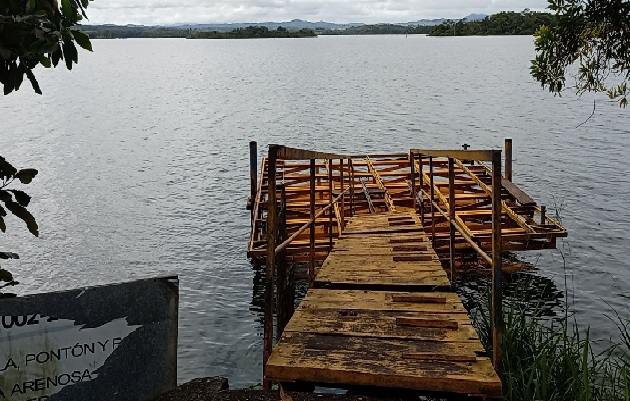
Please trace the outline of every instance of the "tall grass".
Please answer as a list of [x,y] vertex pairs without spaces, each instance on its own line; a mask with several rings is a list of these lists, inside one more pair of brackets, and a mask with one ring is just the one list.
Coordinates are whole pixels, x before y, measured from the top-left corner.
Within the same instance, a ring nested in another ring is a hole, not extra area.
[[[624,321],[617,313],[614,318],[619,330],[619,341],[605,344],[598,343],[594,348],[595,342],[589,337],[589,328],[580,329],[575,320],[566,309],[564,316],[549,318],[517,306],[504,307],[503,362],[504,369],[502,373],[504,399],[508,401],[600,401],[630,401],[630,321]],[[472,313],[473,322],[486,349],[492,351],[490,327],[489,302],[485,302]]]

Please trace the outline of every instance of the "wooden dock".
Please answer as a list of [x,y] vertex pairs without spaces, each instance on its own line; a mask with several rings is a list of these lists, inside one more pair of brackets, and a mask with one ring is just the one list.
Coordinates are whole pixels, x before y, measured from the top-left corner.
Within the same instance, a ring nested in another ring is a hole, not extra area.
[[[341,385],[358,385],[401,388],[424,391],[481,395],[496,397],[501,396],[501,383],[472,326],[467,313],[457,295],[450,291],[450,282],[414,213],[386,213],[352,217],[317,274],[314,288],[308,292],[283,332],[266,365],[266,378],[276,382],[308,382]],[[417,229],[401,231],[401,222],[414,222]]]
[[[506,157],[506,176],[502,176],[501,150],[439,150],[411,149],[408,154],[370,155],[340,155],[271,145],[257,177],[255,144],[252,148],[252,194],[248,206],[252,212],[252,230],[248,253],[254,264],[266,266],[263,376],[265,388],[272,383],[317,383],[340,387],[372,386],[495,398],[501,398],[501,336],[503,324],[501,302],[502,250],[546,249],[555,247],[556,238],[566,236],[566,230],[512,182],[511,142]],[[492,273],[491,331],[493,348],[491,356],[486,353],[457,294],[453,292],[452,280],[458,270],[471,263],[489,267]],[[308,262],[309,290],[295,312],[295,262]]]

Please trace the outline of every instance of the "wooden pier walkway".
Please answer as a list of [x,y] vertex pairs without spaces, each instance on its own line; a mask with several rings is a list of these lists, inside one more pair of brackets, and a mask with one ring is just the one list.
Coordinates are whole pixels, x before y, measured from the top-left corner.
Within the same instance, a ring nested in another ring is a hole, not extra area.
[[479,395],[497,397],[501,396],[501,383],[480,341],[458,296],[450,290],[450,282],[415,213],[384,213],[352,217],[316,275],[314,288],[308,292],[283,332],[266,365],[266,378],[279,382],[307,382],[340,385],[359,385],[400,388],[424,391]]
[[[512,182],[511,142],[506,142],[505,177],[502,173],[502,152],[498,150],[442,150],[410,149],[408,153],[369,155],[342,155],[271,145],[257,177],[257,144],[251,143],[251,195],[248,206],[251,211],[252,227],[248,252],[254,266],[266,265],[265,296],[263,386],[269,389],[272,382],[322,384],[339,387],[371,386],[494,398],[501,397],[502,328],[502,250],[554,249],[557,238],[568,235],[560,223],[546,214],[546,210]],[[490,269],[492,355],[486,353],[461,302],[451,286],[457,271],[470,265]],[[295,311],[295,263],[308,263],[308,292]]]

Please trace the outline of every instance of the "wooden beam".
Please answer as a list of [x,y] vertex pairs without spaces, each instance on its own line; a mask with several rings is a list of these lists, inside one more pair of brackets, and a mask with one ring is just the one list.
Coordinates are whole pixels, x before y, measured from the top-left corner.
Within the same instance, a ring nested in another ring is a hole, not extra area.
[[491,321],[492,327],[493,349],[493,365],[500,376],[502,372],[502,341],[503,325],[502,302],[502,263],[501,248],[502,244],[501,229],[501,215],[502,205],[500,192],[502,175],[501,174],[501,152],[497,151],[493,154],[492,163],[492,200],[493,212],[492,227],[493,231],[492,242],[492,317]]
[[315,274],[315,207],[315,159],[310,159],[310,171],[311,175],[310,180],[310,219],[314,222],[310,224],[309,236],[310,246],[309,274],[309,289],[313,285]]
[[274,274],[276,259],[276,232],[277,210],[276,177],[276,167],[278,148],[276,145],[270,145],[267,162],[268,180],[267,230],[266,280],[265,287],[265,313],[263,347],[263,388],[271,390],[271,382],[266,378],[267,362],[271,354],[273,347],[273,321],[274,299]]
[[417,202],[415,194],[416,194],[415,186],[416,178],[415,167],[414,156],[412,152],[409,152],[409,161],[411,177],[411,187],[410,185],[412,201],[413,209],[415,211],[417,206]]
[[505,150],[505,179],[511,182],[512,180],[512,140],[511,138],[507,138],[506,137],[504,146]]
[[447,158],[453,158],[463,160],[472,160],[491,161],[494,150],[444,150],[422,149],[411,149],[410,151],[413,153],[420,154],[424,156]]
[[269,145],[272,146],[278,146],[277,156],[279,159],[290,160],[299,160],[322,159],[338,159],[343,158],[346,156],[337,154],[324,152],[312,151],[303,149],[287,147],[282,145]]
[[451,281],[451,285],[454,286],[455,272],[455,228],[454,224],[456,215],[456,204],[454,183],[455,179],[454,164],[454,158],[448,158],[449,193],[448,206],[449,218],[449,250]]

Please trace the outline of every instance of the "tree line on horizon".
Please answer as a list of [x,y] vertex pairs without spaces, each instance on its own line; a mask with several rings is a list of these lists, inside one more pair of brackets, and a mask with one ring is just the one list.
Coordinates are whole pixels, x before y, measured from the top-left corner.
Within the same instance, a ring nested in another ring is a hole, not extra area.
[[281,26],[280,26],[275,30],[271,30],[265,26],[249,26],[245,28],[237,28],[229,32],[209,31],[190,31],[186,37],[188,39],[244,39],[267,38],[292,38],[315,37],[318,35],[311,29],[305,28],[297,30],[290,30]]
[[532,35],[543,25],[547,26],[551,25],[554,19],[552,14],[544,12],[534,12],[526,9],[521,12],[503,12],[491,15],[479,20],[469,21],[465,19],[454,21],[449,20],[433,28],[429,33],[430,36],[472,36],[477,35],[481,36],[486,35]]

